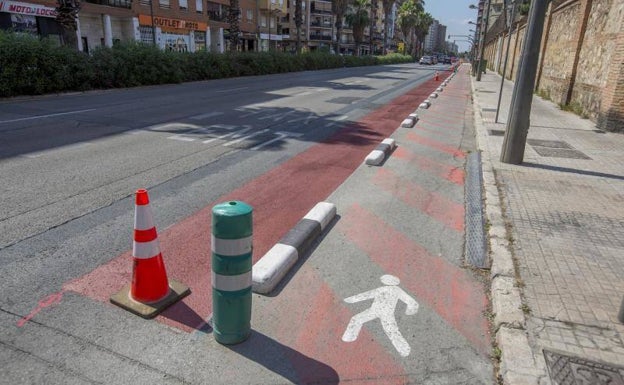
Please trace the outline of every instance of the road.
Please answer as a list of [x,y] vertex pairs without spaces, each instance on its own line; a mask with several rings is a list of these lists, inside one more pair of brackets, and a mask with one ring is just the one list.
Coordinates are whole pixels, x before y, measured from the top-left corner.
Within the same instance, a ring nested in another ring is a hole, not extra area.
[[[170,266],[193,289],[193,296],[156,322],[139,320],[107,304],[107,298],[127,277],[119,271],[128,268],[133,210],[132,194],[137,188],[148,187],[165,255],[203,256],[210,251],[208,243],[197,242],[209,233],[207,208],[221,199],[242,198],[255,207],[254,258],[259,258],[314,202],[326,199],[361,163],[361,155],[396,128],[410,107],[408,92],[431,80],[434,68],[410,65],[342,69],[41,97],[0,101],[0,214],[1,311],[0,362],[6,362],[2,377],[16,382],[85,383],[181,383],[205,383],[204,379],[226,383],[333,383],[340,379],[372,383],[396,383],[406,378],[402,369],[399,376],[390,368],[397,367],[386,348],[371,345],[383,358],[379,363],[364,365],[369,371],[345,376],[334,363],[307,356],[287,334],[296,319],[307,316],[294,310],[292,297],[278,295],[276,304],[285,311],[270,311],[266,303],[259,325],[279,323],[280,336],[256,328],[250,344],[225,351],[208,337],[204,320],[210,314],[207,279],[209,266],[190,258],[184,267]],[[446,359],[465,369],[464,354],[481,355],[484,349],[453,354],[444,347]],[[317,294],[309,299],[332,302],[326,287],[314,286]],[[486,359],[467,360],[476,366],[472,371],[492,371]],[[446,378],[460,378],[464,371],[443,366]],[[342,284],[338,290],[347,297],[357,285]],[[304,344],[323,343],[315,333]],[[460,247],[461,238],[454,237],[448,249]],[[316,274],[332,274],[324,264]],[[385,361],[389,369],[375,375]],[[444,333],[445,346],[454,337]],[[319,279],[307,273],[303,279]],[[378,377],[364,381],[361,375]],[[293,279],[293,286],[306,284]],[[329,138],[329,144],[317,149]]]

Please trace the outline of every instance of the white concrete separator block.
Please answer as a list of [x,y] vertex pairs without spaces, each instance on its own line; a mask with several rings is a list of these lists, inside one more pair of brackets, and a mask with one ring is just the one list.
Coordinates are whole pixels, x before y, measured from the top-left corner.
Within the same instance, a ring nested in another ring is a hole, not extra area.
[[419,106],[419,108],[424,109],[428,109],[429,105],[426,103],[421,103]]
[[411,128],[414,126],[415,122],[413,118],[409,118],[404,119],[401,124],[401,127],[406,128]]
[[424,99],[424,103],[431,104],[431,100],[430,99],[426,99],[425,101]]
[[442,92],[443,90],[443,88],[441,87],[439,87],[435,90],[438,92]]
[[408,116],[411,118],[415,120],[416,121],[420,120],[419,119],[419,117],[417,113],[412,113]]
[[386,138],[380,143],[385,144],[386,144],[390,146],[390,151],[394,149],[396,146],[396,142],[394,139],[390,138]]
[[373,150],[365,159],[365,163],[368,165],[377,165],[381,164],[385,157],[385,155],[383,151],[377,150]]
[[264,256],[253,265],[252,270],[252,291],[261,294],[269,294],[289,270],[296,262],[298,258],[298,252],[294,247],[278,243],[273,246]]
[[316,221],[320,223],[321,227],[321,231],[323,231],[327,225],[332,221],[336,214],[336,208],[335,204],[327,202],[319,202],[307,213],[304,219],[308,219]]
[[438,94],[437,93],[433,93],[428,97],[431,98],[437,98],[438,96]]

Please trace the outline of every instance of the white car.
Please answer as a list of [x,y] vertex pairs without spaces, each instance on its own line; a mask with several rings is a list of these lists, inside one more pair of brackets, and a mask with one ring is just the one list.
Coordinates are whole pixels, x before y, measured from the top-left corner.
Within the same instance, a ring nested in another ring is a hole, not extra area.
[[433,60],[431,56],[424,56],[420,59],[419,64],[424,64],[431,65],[433,64]]

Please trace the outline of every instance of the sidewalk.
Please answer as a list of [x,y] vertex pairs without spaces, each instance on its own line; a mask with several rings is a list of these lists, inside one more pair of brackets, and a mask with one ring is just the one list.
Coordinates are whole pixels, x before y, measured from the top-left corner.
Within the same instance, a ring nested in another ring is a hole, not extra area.
[[502,352],[500,374],[506,384],[624,384],[624,325],[618,322],[617,316],[624,293],[624,135],[599,131],[592,122],[560,109],[553,103],[534,96],[532,107],[531,122],[523,164],[519,166],[504,164],[499,161],[513,86],[513,82],[505,81],[498,124],[494,122],[501,77],[490,71],[478,82],[472,80],[478,148],[482,151],[486,204],[492,260],[492,300],[498,346]]

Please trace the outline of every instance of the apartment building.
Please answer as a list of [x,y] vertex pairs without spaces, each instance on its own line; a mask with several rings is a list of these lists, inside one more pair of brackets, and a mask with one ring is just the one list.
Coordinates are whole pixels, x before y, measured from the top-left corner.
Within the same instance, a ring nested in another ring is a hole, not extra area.
[[[78,15],[76,36],[79,50],[89,52],[99,46],[112,47],[116,42],[137,41],[156,45],[164,50],[191,52],[206,50],[212,52],[223,52],[229,48],[229,26],[230,0],[82,0]],[[263,51],[274,50],[294,52],[296,45],[295,0],[239,0],[239,48],[244,51]],[[24,1],[0,0],[0,29],[13,30],[52,38],[63,44],[63,28],[56,20],[58,3],[54,0],[28,0]],[[302,20],[300,41],[304,50],[331,50],[335,35],[335,17],[332,11],[332,2],[328,0],[302,0]],[[367,28],[361,50],[362,54],[382,52],[384,18],[382,0],[377,0],[376,13],[372,15],[371,26]],[[340,38],[341,54],[354,54],[355,44],[351,30],[345,23]],[[389,42],[394,34],[395,6],[390,21]]]

